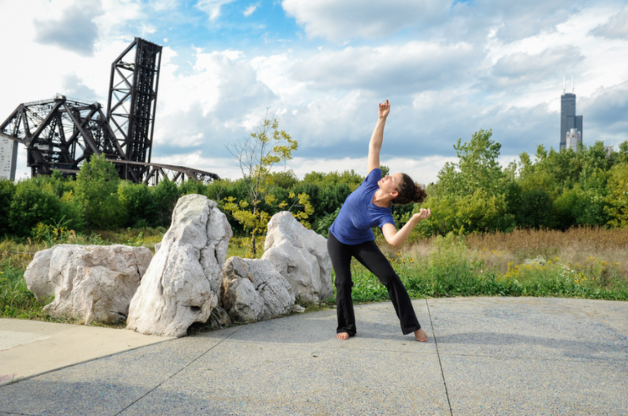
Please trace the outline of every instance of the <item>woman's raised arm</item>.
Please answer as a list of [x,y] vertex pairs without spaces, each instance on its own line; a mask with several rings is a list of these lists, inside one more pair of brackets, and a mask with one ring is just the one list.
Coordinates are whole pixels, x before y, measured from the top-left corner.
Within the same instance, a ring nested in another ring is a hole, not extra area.
[[380,152],[383,140],[383,136],[386,119],[390,112],[390,104],[388,100],[384,103],[379,103],[378,120],[369,144],[368,163],[368,170],[367,175],[374,169],[380,168]]

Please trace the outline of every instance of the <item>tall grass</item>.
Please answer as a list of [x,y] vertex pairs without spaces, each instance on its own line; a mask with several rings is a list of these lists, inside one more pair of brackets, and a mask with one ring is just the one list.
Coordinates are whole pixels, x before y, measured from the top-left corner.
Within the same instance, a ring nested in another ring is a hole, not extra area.
[[13,255],[4,253],[0,253],[0,317],[9,317],[30,319],[43,317],[42,309],[44,305],[40,304],[29,290],[23,277],[24,271],[31,258],[26,255]]
[[[412,297],[485,296],[534,296],[577,297],[599,299],[628,300],[628,230],[609,230],[598,228],[578,228],[566,232],[552,231],[515,231],[511,233],[499,233],[459,237],[452,235],[427,239],[398,251],[381,246]],[[355,302],[372,302],[387,299],[386,291],[373,275],[355,261],[352,266],[354,285]]]

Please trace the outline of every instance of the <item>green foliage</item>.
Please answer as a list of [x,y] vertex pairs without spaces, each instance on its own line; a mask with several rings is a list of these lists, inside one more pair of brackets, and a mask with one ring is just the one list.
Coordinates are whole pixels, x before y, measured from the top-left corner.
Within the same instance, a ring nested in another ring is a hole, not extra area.
[[516,226],[514,216],[507,211],[507,204],[505,194],[500,194],[489,196],[486,191],[480,189],[472,194],[460,195],[445,195],[428,198],[422,205],[431,209],[432,215],[426,220],[419,223],[415,232],[423,236],[436,235],[444,235],[452,231],[459,234],[470,232],[492,232],[500,230],[511,230]]
[[435,295],[468,295],[467,291],[474,277],[471,263],[467,254],[468,249],[462,240],[452,233],[448,233],[445,237],[439,236],[435,241],[435,245],[436,249],[431,252],[428,261],[428,265],[429,275]]
[[13,234],[21,237],[25,237],[30,235],[32,229],[39,223],[50,224],[55,220],[60,218],[60,201],[49,185],[40,186],[36,181],[30,180],[19,181],[16,187],[15,193],[10,205],[9,224]]
[[177,186],[174,182],[170,181],[165,177],[153,190],[154,197],[154,201],[156,208],[154,221],[156,226],[169,227],[171,220],[173,211],[180,194]]
[[124,181],[120,183],[117,191],[119,200],[123,213],[121,226],[126,227],[132,227],[141,228],[151,226],[156,223],[157,211],[157,205],[154,191],[152,192],[145,184],[134,184],[130,182]]
[[65,192],[60,200],[60,216],[67,219],[69,221],[67,225],[69,228],[78,232],[83,232],[86,227],[86,220],[85,209],[72,190]]
[[472,194],[481,189],[489,196],[500,193],[501,180],[504,175],[497,159],[499,157],[501,145],[491,139],[492,131],[481,130],[474,134],[469,142],[462,143],[460,138],[454,146],[460,162],[456,163],[447,162],[444,167],[439,173],[437,192],[441,194],[458,195]]
[[54,245],[66,243],[70,234],[70,230],[66,227],[70,220],[66,220],[64,216],[60,220],[52,222],[54,224],[47,224],[39,223],[33,228],[32,232],[35,242],[45,241],[50,248]]
[[607,199],[608,205],[605,210],[610,216],[609,225],[617,227],[628,227],[628,163],[622,163],[613,167],[610,172],[610,176],[608,182],[608,189],[609,191]]
[[89,161],[83,163],[77,176],[75,191],[75,195],[85,208],[85,216],[88,228],[111,229],[120,225],[122,211],[117,191],[120,180],[113,164],[105,159],[104,155],[92,155]]
[[353,191],[363,182],[365,178],[359,175],[352,170],[340,172],[336,171],[327,173],[313,172],[306,174],[302,182],[304,184],[311,184],[316,185],[322,188],[329,186],[342,184],[346,185]]
[[327,238],[329,233],[329,229],[339,214],[342,207],[338,207],[335,211],[331,213],[326,215],[316,222],[314,229],[316,232],[322,235]]
[[268,183],[270,187],[278,187],[284,189],[290,189],[298,184],[299,180],[296,176],[292,170],[283,170],[285,171],[274,172],[270,172],[268,179]]
[[0,179],[0,218],[4,219],[0,223],[0,237],[6,235],[11,234],[11,230],[10,225],[8,219],[11,211],[10,206],[17,188],[13,182],[5,179]]

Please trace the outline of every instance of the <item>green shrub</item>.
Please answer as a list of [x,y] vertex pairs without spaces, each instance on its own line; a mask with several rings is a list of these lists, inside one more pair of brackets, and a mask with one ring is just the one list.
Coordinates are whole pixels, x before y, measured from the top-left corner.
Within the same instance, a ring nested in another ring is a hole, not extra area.
[[19,181],[16,187],[16,190],[10,205],[9,224],[13,234],[21,237],[25,237],[30,235],[33,228],[39,223],[50,224],[61,217],[61,205],[57,196],[53,193],[49,187],[43,187],[38,185],[35,181],[29,180]]

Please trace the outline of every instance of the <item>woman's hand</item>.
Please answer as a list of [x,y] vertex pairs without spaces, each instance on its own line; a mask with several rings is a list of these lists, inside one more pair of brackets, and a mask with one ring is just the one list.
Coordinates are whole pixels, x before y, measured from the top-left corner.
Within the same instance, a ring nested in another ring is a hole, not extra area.
[[416,220],[417,222],[423,220],[427,219],[431,214],[431,210],[429,209],[423,209],[421,208],[419,213],[414,214],[412,218]]
[[386,100],[386,102],[382,104],[381,102],[379,105],[379,118],[387,118],[390,112],[390,104],[388,100]]

